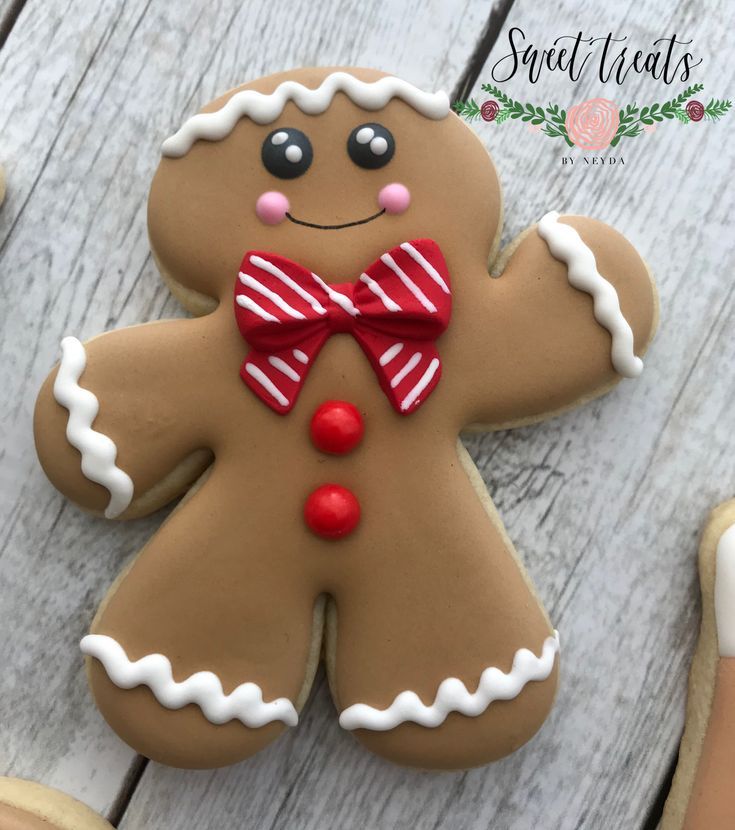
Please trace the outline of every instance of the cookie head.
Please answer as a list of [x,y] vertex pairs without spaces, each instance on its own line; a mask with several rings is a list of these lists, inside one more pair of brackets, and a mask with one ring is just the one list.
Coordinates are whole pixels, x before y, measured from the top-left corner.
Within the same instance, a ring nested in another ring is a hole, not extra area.
[[188,305],[206,305],[228,296],[245,250],[271,251],[304,264],[330,282],[356,278],[358,271],[386,249],[412,238],[431,237],[449,251],[467,245],[486,257],[500,219],[500,190],[492,163],[475,135],[451,112],[446,94],[424,92],[401,80],[373,70],[300,69],[263,78],[226,93],[188,121],[163,144],[161,163],[154,179],[149,200],[149,229],[153,251],[166,279]]

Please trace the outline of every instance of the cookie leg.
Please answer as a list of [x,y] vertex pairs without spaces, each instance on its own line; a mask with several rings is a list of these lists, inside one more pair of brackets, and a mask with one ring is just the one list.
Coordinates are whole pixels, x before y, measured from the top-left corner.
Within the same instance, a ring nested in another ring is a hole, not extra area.
[[0,777],[0,827],[4,830],[112,830],[111,825],[101,816],[69,795],[28,780]]
[[327,660],[333,696],[340,712],[340,723],[370,750],[398,763],[425,768],[461,769],[488,763],[515,750],[535,735],[550,710],[557,686],[558,642],[515,556],[492,506],[467,490],[471,482],[459,475],[437,500],[428,489],[415,501],[422,514],[390,528],[390,534],[371,547],[362,579],[351,578],[338,587],[327,620]]
[[671,790],[665,806],[661,826],[662,830],[703,830],[735,827],[735,799],[731,788],[735,773],[735,635],[735,499],[719,506],[713,511],[703,534],[699,554],[699,569],[702,598],[702,619],[699,640],[689,676],[686,726],[679,751],[679,759]]
[[227,492],[217,472],[173,514],[109,593],[81,647],[90,658],[88,666],[92,692],[103,715],[123,740],[145,756],[176,767],[205,768],[225,765],[252,755],[298,721],[298,712],[307,697],[318,660],[321,637],[321,604],[309,590],[309,574],[299,573],[299,559],[280,527],[263,527],[262,511],[248,508],[248,492]]

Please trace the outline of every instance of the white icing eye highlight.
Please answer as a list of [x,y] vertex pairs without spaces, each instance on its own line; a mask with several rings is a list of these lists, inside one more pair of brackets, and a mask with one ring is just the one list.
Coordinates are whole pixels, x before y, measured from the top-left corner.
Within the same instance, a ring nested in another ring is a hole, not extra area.
[[353,162],[364,169],[380,169],[389,163],[395,151],[395,140],[390,130],[378,123],[367,123],[355,127],[350,134],[347,143],[348,154]]
[[355,136],[357,143],[362,144],[366,144],[370,142],[374,137],[375,133],[374,129],[370,127],[364,127],[360,129],[359,128]]
[[264,166],[269,173],[281,179],[292,179],[302,175],[308,170],[313,158],[313,149],[309,139],[306,134],[295,128],[282,127],[269,133],[264,140],[261,149],[261,158]]
[[302,151],[300,147],[294,144],[287,146],[285,152],[285,156],[287,160],[293,163],[297,163],[301,160],[303,155]]
[[387,140],[383,137],[374,137],[370,142],[370,148],[373,153],[378,156],[382,156],[387,152],[388,148],[388,144]]

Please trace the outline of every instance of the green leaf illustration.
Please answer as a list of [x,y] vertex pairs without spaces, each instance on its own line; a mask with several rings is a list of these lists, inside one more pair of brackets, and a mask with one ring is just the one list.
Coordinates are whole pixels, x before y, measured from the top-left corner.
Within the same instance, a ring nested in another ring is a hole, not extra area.
[[715,121],[718,120],[726,114],[732,105],[731,100],[725,100],[713,99],[705,106],[705,118]]

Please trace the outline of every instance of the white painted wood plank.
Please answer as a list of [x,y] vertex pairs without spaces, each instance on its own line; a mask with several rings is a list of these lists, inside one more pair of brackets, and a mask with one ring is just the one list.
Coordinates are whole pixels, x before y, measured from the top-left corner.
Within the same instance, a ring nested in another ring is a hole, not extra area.
[[[662,329],[639,382],[624,382],[613,394],[585,409],[543,425],[470,441],[470,447],[563,637],[563,681],[556,710],[538,738],[514,756],[489,768],[454,774],[428,774],[398,769],[367,755],[339,729],[323,683],[315,695],[299,728],[260,756],[227,771],[183,773],[151,765],[139,789],[122,825],[127,830],[150,826],[173,828],[183,820],[202,829],[231,824],[277,828],[467,828],[627,828],[641,826],[674,752],[681,727],[688,660],[697,634],[696,534],[710,505],[732,494],[735,482],[731,435],[733,342],[733,249],[724,231],[734,203],[727,184],[732,163],[723,125],[664,125],[652,137],[637,138],[621,148],[629,165],[624,170],[560,168],[561,147],[514,124],[483,128],[506,187],[507,239],[552,207],[560,207],[604,218],[624,231],[649,259],[662,291]],[[645,43],[662,35],[662,20],[674,20],[707,51],[706,83],[712,94],[732,88],[732,68],[716,57],[727,55],[721,5],[696,18],[652,3],[602,11],[597,4],[566,3],[543,9],[518,1],[505,26],[523,25],[540,45],[589,21],[597,34],[613,30]],[[546,86],[518,86],[516,96],[576,102],[599,92],[597,84],[565,85],[554,75]],[[609,97],[648,98],[658,85],[631,82]],[[185,791],[186,813],[176,806]]]
[[[727,120],[719,124],[664,122],[653,135],[623,140],[611,155],[625,157],[626,167],[561,167],[559,157],[570,152],[561,141],[533,134],[516,122],[480,126],[506,187],[507,239],[552,208],[585,214],[611,222],[640,248],[656,275],[661,294],[662,324],[639,382],[624,382],[611,396],[582,411],[542,426],[474,442],[510,533],[524,553],[562,635],[563,682],[554,716],[533,747],[501,765],[498,778],[463,788],[466,799],[500,806],[484,815],[486,822],[513,829],[531,826],[609,828],[640,826],[674,756],[683,721],[687,669],[697,630],[696,536],[709,508],[735,491],[732,414],[734,401],[732,323],[735,313],[732,283],[735,246],[726,229],[735,203],[728,184],[733,171],[733,149],[726,137],[731,127]],[[650,2],[601,10],[596,4],[564,3],[542,14],[522,0],[515,4],[504,29],[517,24],[541,48],[561,33],[627,34],[634,49],[677,30],[706,61],[692,80],[706,83],[702,98],[725,97],[733,82],[733,63],[726,60],[726,4],[712,3],[692,14],[684,3],[675,8]],[[575,86],[556,73],[532,85],[518,77],[504,86],[508,94],[522,101],[576,103],[594,95],[641,104],[675,97],[687,83],[663,87],[644,78],[602,88],[593,76]],[[503,34],[479,79],[491,82],[489,66],[509,49]],[[523,791],[523,782],[534,790],[534,799],[506,801],[502,793]]]
[[[0,213],[0,272],[4,284],[0,318],[3,445],[0,574],[0,625],[7,634],[0,645],[0,666],[9,667],[0,686],[0,740],[3,774],[30,776],[76,795],[97,809],[109,813],[133,758],[97,715],[87,692],[77,643],[113,578],[161,521],[161,516],[122,527],[90,519],[66,504],[46,483],[33,454],[30,424],[36,390],[56,357],[59,338],[68,332],[83,337],[114,327],[181,313],[160,282],[151,263],[145,229],[145,199],[161,139],[204,102],[239,81],[293,65],[317,62],[380,65],[428,88],[454,85],[480,33],[488,10],[487,3],[471,0],[448,7],[442,4],[358,2],[226,2],[173,4],[162,2],[67,3],[30,0],[0,54],[0,150],[10,179],[8,197]],[[185,817],[201,794],[192,790],[188,803],[178,788],[172,803],[158,781],[145,778],[140,801],[165,808],[170,826],[187,826]]]

